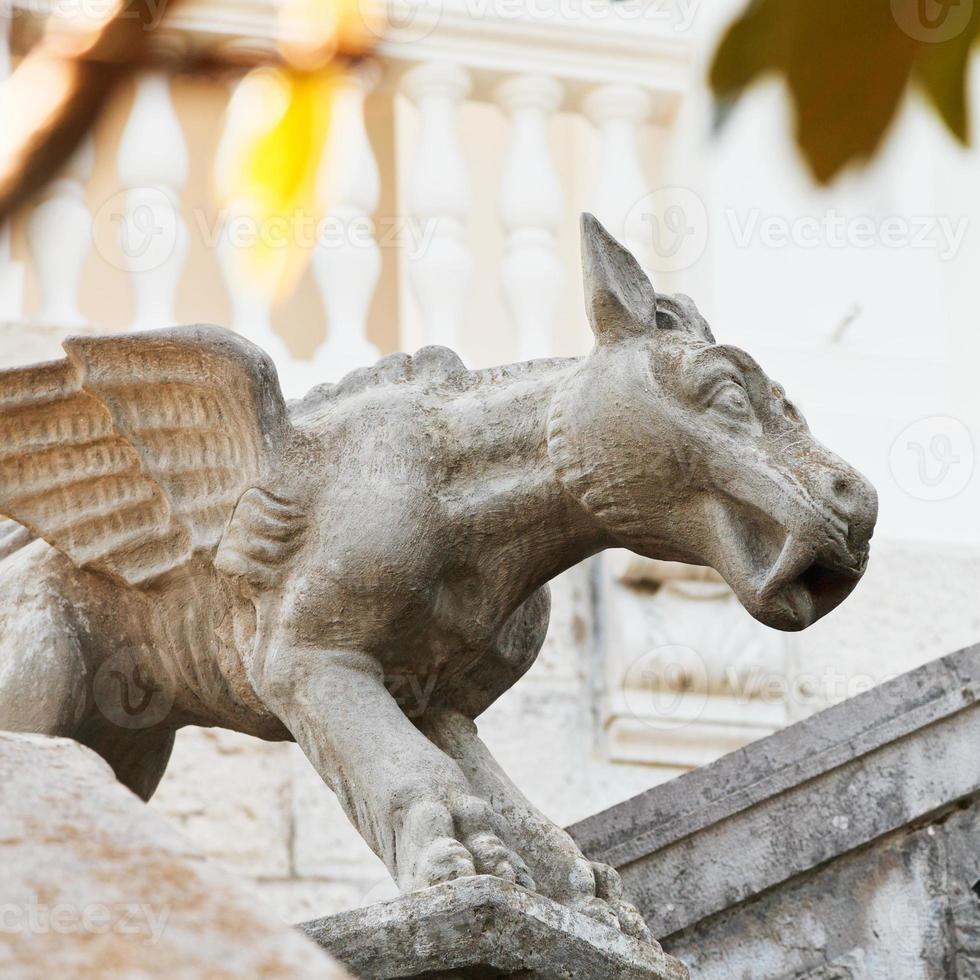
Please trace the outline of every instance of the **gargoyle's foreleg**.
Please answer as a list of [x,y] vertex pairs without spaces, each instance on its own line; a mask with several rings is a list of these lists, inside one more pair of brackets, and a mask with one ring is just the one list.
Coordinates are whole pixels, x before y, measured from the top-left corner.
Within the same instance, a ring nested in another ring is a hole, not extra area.
[[427,735],[460,765],[474,791],[491,804],[504,820],[502,831],[506,840],[520,846],[541,893],[603,921],[620,927],[625,933],[647,941],[652,939],[640,912],[623,897],[622,884],[617,872],[608,866],[588,861],[570,836],[537,810],[511,781],[479,737],[475,723],[459,711],[435,710],[421,719],[420,726]]
[[357,653],[304,650],[274,654],[255,687],[265,702],[279,716],[327,784],[336,792],[347,814],[367,842],[383,860],[404,891],[468,875],[492,874],[533,887],[524,862],[502,842],[497,832],[498,816],[485,801],[473,793],[459,766],[411,723],[384,685],[383,669],[373,657]]

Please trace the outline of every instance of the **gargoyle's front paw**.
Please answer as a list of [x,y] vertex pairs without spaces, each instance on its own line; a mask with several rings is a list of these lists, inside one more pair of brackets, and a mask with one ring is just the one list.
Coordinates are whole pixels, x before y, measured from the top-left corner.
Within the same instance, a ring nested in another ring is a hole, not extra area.
[[520,856],[504,844],[497,832],[497,816],[490,806],[479,798],[464,795],[453,798],[449,804],[432,800],[421,800],[411,804],[405,817],[397,843],[399,858],[399,885],[403,891],[409,891],[464,877],[482,874],[493,875],[533,890],[535,885],[526,864]]
[[595,901],[599,901],[615,916],[618,926],[625,934],[649,944],[658,946],[638,909],[631,903],[625,899],[622,881],[618,872],[610,866],[597,862],[592,862],[592,869],[595,877],[596,897]]

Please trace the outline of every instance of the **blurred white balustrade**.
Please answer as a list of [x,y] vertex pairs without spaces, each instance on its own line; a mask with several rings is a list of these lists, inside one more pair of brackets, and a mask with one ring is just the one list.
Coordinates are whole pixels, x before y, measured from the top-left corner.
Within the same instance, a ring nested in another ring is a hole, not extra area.
[[[453,346],[472,364],[490,359],[473,340],[472,310],[492,296],[510,341],[494,348],[494,360],[567,354],[569,329],[561,323],[569,289],[577,290],[577,225],[567,217],[591,208],[642,252],[643,228],[627,221],[632,206],[650,190],[647,180],[657,161],[642,158],[641,130],[647,124],[669,129],[690,81],[688,38],[635,3],[616,4],[404,3],[398,0],[388,9],[394,23],[371,61],[350,74],[339,96],[317,191],[325,212],[311,243],[309,296],[319,300],[323,334],[304,359],[296,356],[276,329],[272,304],[235,262],[235,208],[211,240],[219,272],[215,286],[225,292],[230,326],[265,348],[275,358],[288,396],[377,360],[380,348],[371,334],[371,316],[385,261],[397,265],[397,297],[386,346],[414,348],[431,342]],[[115,190],[94,209],[111,212],[118,257],[129,283],[130,330],[172,325],[195,302],[189,281],[189,238],[202,232],[186,201],[191,169],[221,173],[222,144],[211,150],[218,162],[196,158],[197,144],[175,111],[172,80],[160,72],[141,75],[117,145],[102,148],[115,162]],[[85,191],[92,172],[93,146],[89,141],[34,205],[25,227],[38,298],[28,318],[51,331],[101,328],[87,322],[78,302],[94,237]],[[156,43],[172,48],[262,49],[273,42],[277,8],[266,0],[237,0],[219,5],[190,0],[176,9]],[[0,237],[0,320],[25,320],[21,265],[12,261],[8,237]],[[558,117],[579,117],[587,152],[555,156],[554,126]],[[364,121],[367,98],[388,102],[385,152],[379,153]],[[459,122],[476,105],[495,116],[492,129]],[[500,244],[487,262],[487,215]],[[24,0],[22,13],[43,17],[44,3]],[[0,78],[8,68],[5,36],[0,34]],[[379,215],[383,187],[391,188],[384,215]]]

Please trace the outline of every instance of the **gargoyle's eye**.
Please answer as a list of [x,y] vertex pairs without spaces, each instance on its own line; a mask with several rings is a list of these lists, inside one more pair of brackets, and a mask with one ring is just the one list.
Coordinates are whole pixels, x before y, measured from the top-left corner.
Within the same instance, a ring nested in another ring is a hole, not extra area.
[[783,410],[786,417],[793,423],[802,423],[803,419],[802,416],[794,404],[788,401],[784,401],[783,406]]
[[723,412],[728,415],[740,418],[750,418],[752,414],[751,406],[745,389],[739,384],[732,380],[726,380],[717,386],[712,392],[709,402],[710,407]]

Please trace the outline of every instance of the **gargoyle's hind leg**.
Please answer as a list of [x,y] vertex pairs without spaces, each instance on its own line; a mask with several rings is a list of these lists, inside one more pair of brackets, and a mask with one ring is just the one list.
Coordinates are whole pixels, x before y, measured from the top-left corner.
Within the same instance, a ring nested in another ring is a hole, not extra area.
[[352,652],[303,650],[273,654],[274,663],[256,685],[261,697],[284,722],[326,783],[334,790],[349,817],[405,891],[475,874],[493,874],[527,885],[533,885],[523,861],[498,837],[498,817],[486,802],[473,794],[458,765],[414,727],[384,685],[381,667],[372,657]]
[[523,842],[522,851],[541,893],[606,923],[620,928],[627,934],[649,942],[652,937],[639,911],[624,898],[621,881],[617,872],[608,866],[588,861],[570,836],[534,807],[508,777],[479,737],[475,723],[460,712],[436,710],[426,715],[419,726],[425,733],[459,763],[475,792],[488,801],[504,820],[502,829],[505,839]]
[[63,603],[42,574],[36,574],[31,548],[39,552],[46,546],[37,543],[0,562],[0,729],[72,737],[86,710],[85,667],[77,635]]
[[156,725],[148,729],[125,728],[115,724],[98,712],[91,698],[91,673],[87,668],[72,611],[61,589],[65,575],[75,574],[65,559],[40,542],[32,543],[0,561],[0,729],[74,738],[98,753],[111,765],[118,779],[145,800],[151,796],[164,771],[174,739],[174,729]]

